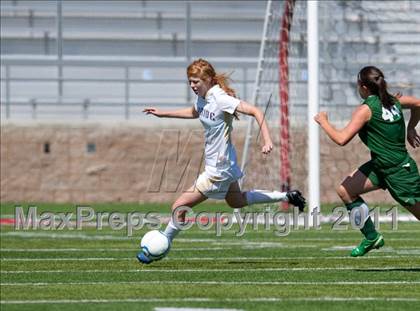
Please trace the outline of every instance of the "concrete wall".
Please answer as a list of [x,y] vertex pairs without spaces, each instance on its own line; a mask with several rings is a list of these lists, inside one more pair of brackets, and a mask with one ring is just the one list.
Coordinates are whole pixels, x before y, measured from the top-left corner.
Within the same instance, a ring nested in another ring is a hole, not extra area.
[[[1,202],[71,202],[76,204],[92,202],[170,202],[191,185],[202,168],[203,134],[201,127],[187,125],[182,128],[158,128],[130,125],[99,125],[95,124],[75,125],[34,124],[30,125],[3,124],[1,128]],[[335,186],[351,171],[370,157],[367,149],[356,139],[344,148],[333,145],[322,133],[321,138],[321,202],[336,202]],[[271,189],[278,188],[278,147],[270,157],[261,155],[254,139],[244,188]],[[307,188],[306,181],[307,168],[306,157],[306,129],[294,129],[292,135],[292,185],[306,192]],[[387,193],[380,190],[365,197],[372,202],[393,202]],[[237,146],[239,159],[242,153],[242,147],[245,130],[240,127],[234,130],[234,141]],[[96,152],[88,152],[87,143],[95,144]],[[420,153],[409,150],[419,163]],[[49,143],[50,153],[45,153],[45,143]]]

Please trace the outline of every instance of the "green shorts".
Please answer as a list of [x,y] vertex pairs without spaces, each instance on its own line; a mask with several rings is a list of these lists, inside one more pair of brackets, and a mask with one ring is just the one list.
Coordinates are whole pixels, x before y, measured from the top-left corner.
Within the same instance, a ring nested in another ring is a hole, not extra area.
[[416,163],[409,155],[404,161],[395,167],[387,170],[383,170],[376,168],[372,160],[365,163],[358,168],[372,183],[374,185],[388,190],[394,199],[403,206],[412,206],[419,202],[420,202],[420,177]]

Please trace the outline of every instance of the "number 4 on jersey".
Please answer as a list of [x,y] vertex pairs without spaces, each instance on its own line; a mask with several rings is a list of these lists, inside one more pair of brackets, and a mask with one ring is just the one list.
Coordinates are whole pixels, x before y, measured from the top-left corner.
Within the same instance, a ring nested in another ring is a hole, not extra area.
[[387,109],[384,107],[382,107],[382,116],[383,120],[392,122],[393,120],[394,122],[394,116],[397,116],[397,119],[400,115],[400,113],[397,107],[394,104],[391,109]]

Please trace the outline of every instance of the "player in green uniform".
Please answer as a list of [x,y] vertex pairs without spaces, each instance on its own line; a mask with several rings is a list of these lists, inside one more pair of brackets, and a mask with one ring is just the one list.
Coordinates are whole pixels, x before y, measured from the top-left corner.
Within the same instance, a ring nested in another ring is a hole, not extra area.
[[344,179],[337,189],[337,193],[345,204],[349,212],[356,207],[355,217],[356,224],[360,224],[362,233],[365,237],[359,245],[351,251],[351,256],[355,257],[362,256],[374,248],[381,248],[384,244],[383,236],[375,230],[374,224],[369,216],[369,208],[359,195],[382,188],[388,190],[394,199],[412,213],[420,221],[420,177],[416,163],[408,154],[405,143],[405,123],[401,107],[411,108],[411,114],[407,129],[407,141],[415,148],[420,146],[420,137],[417,133],[415,128],[420,118],[420,99],[408,96],[393,96],[388,93],[383,73],[377,67],[369,66],[363,68],[358,75],[358,88],[360,96],[364,99],[363,103],[355,110],[349,123],[342,129],[338,130],[331,125],[325,112],[321,112],[315,116],[315,120],[332,140],[341,146],[345,145],[358,133],[362,141],[369,149],[371,153],[371,160],[361,166]]

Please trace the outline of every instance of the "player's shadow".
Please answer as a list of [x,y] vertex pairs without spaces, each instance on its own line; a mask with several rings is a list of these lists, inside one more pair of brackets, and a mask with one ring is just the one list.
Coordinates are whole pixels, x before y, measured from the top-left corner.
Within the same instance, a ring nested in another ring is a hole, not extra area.
[[358,269],[354,269],[354,271],[363,272],[388,272],[392,271],[407,272],[420,272],[420,268],[382,268],[384,269],[378,268],[368,268],[362,269],[364,268],[360,268]]
[[[258,265],[265,268],[270,267],[270,264],[279,264],[277,263],[279,262],[274,259],[272,260],[268,260],[260,261],[256,260],[240,261],[227,261],[228,265],[239,265],[243,267],[246,266],[250,266],[255,268]],[[406,272],[420,272],[420,267],[418,268],[366,268],[362,268],[354,269],[354,271],[361,272],[389,272],[393,271]],[[289,262],[288,265],[291,266],[299,266],[300,262]]]

